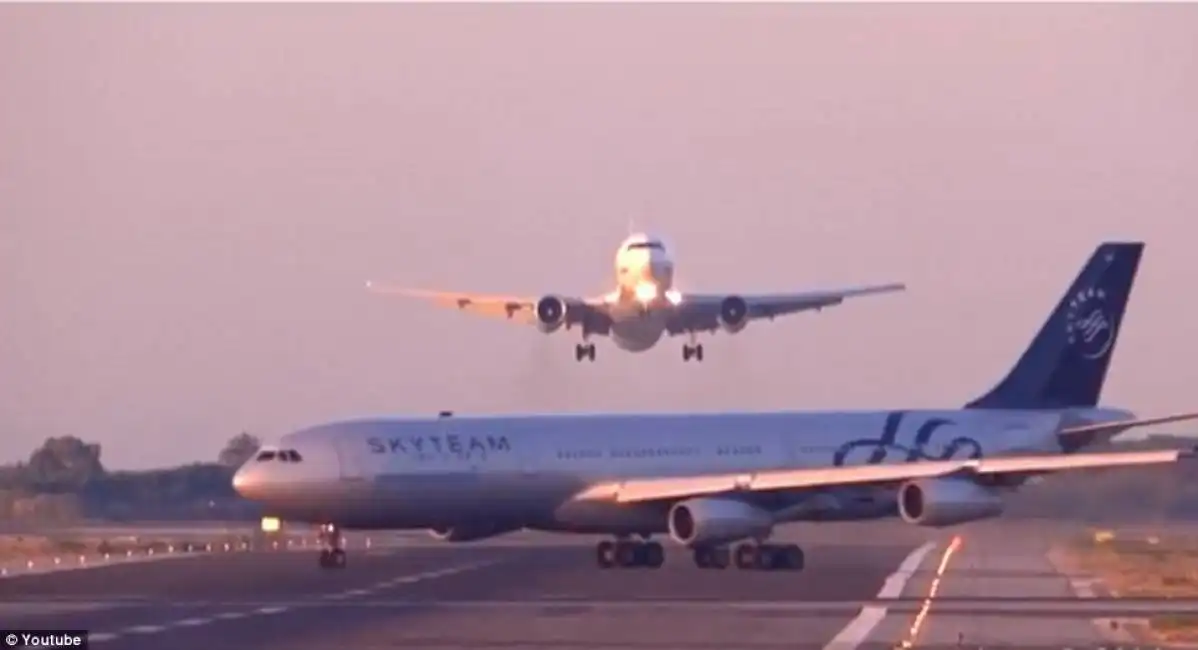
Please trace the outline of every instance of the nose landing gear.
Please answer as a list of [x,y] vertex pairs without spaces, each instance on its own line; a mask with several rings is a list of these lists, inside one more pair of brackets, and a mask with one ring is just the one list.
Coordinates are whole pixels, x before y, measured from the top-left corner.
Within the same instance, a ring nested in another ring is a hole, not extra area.
[[325,524],[320,527],[319,539],[323,546],[319,558],[319,567],[323,569],[345,569],[347,564],[347,557],[340,531],[335,524]]

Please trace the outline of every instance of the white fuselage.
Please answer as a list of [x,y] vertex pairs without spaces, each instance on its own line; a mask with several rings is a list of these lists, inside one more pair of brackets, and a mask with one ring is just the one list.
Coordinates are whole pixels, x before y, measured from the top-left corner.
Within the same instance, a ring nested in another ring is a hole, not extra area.
[[658,307],[668,306],[675,295],[673,288],[674,262],[659,239],[645,235],[633,235],[623,242],[617,252],[615,260],[616,289],[608,298],[613,304],[610,310],[613,322],[611,336],[616,345],[625,351],[640,352],[652,348],[662,337],[665,327],[666,314]]
[[[1018,452],[1061,452],[1056,436],[1064,414],[1054,411],[943,411],[782,412],[687,415],[572,415],[359,420],[318,426],[285,436],[278,446],[298,451],[303,462],[249,462],[238,472],[234,483],[240,493],[265,505],[272,515],[299,521],[336,521],[349,528],[413,529],[484,520],[504,521],[522,527],[585,532],[658,531],[665,521],[658,505],[638,506],[577,498],[591,488],[612,480],[815,467],[1001,455]],[[770,496],[797,503],[822,490]]]

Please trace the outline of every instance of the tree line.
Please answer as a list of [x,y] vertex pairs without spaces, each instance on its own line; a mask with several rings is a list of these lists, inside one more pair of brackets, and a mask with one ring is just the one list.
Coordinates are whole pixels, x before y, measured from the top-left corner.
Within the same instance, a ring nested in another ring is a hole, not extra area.
[[28,460],[0,467],[0,519],[71,521],[81,518],[123,520],[150,519],[238,519],[258,516],[257,509],[234,493],[231,483],[233,472],[262,446],[257,437],[244,432],[230,439],[217,455],[215,462],[198,462],[172,468],[138,471],[109,471],[103,466],[101,445],[87,442],[75,436],[51,437],[31,453]]

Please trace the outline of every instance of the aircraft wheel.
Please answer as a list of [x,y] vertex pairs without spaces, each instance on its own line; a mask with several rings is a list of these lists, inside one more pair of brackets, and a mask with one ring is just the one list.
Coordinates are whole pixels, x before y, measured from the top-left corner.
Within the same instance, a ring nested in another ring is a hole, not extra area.
[[711,568],[720,569],[720,570],[725,569],[729,566],[731,558],[731,552],[729,548],[725,547],[720,547],[711,550]]
[[340,549],[325,549],[320,552],[319,563],[320,568],[327,569],[344,569],[347,564],[347,557],[345,551]]
[[726,569],[729,563],[730,555],[728,548],[710,547],[701,547],[693,549],[693,556],[695,565],[699,568],[706,569]]
[[613,568],[616,564],[616,544],[611,541],[604,541],[597,544],[596,549],[596,561],[599,568],[604,569]]
[[623,568],[639,567],[642,563],[643,556],[641,544],[625,542],[617,542],[615,549],[616,563]]
[[575,354],[576,360],[580,362],[584,360],[594,361],[596,353],[596,348],[594,344],[576,344]]
[[742,544],[737,546],[734,555],[734,561],[737,568],[743,570],[756,569],[760,568],[762,562],[763,556],[768,560],[768,554],[763,552],[761,547],[751,544]]
[[643,565],[649,568],[656,569],[664,565],[665,553],[661,544],[654,542],[649,542],[644,544],[642,548],[643,560]]
[[805,554],[798,545],[791,544],[779,547],[774,555],[780,562],[782,570],[801,571],[805,568]]

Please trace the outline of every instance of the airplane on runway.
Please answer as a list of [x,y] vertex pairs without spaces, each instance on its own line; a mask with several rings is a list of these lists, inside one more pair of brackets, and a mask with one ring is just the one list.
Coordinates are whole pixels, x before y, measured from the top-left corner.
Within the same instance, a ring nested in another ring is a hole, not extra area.
[[738,333],[751,321],[837,305],[847,298],[905,290],[903,283],[781,294],[701,294],[683,293],[674,288],[674,262],[660,238],[637,232],[621,243],[615,258],[616,289],[606,295],[590,298],[549,295],[538,298],[452,293],[396,287],[369,281],[366,286],[373,292],[425,298],[461,309],[533,323],[546,334],[579,326],[583,341],[575,347],[575,360],[595,360],[596,350],[590,336],[610,336],[618,347],[628,352],[642,352],[654,347],[663,335],[689,335],[691,343],[683,345],[683,361],[703,362],[704,348],[697,340],[700,331]]
[[665,550],[651,537],[661,533],[689,549],[700,568],[801,570],[806,562],[799,546],[767,543],[775,526],[790,522],[898,517],[915,526],[945,526],[994,517],[1003,512],[1003,494],[1042,474],[1075,469],[1173,463],[1191,450],[1095,453],[1081,450],[1131,428],[1198,418],[1198,412],[1138,420],[1130,412],[1097,406],[1144,244],[1110,243],[1100,245],[1020,359],[995,388],[959,409],[683,414],[604,414],[366,419],[328,423],[291,433],[237,470],[234,488],[281,519],[322,524],[321,567],[345,566],[341,529],[425,529],[446,542],[477,540],[523,529],[615,536],[596,546],[599,567],[661,567]]

